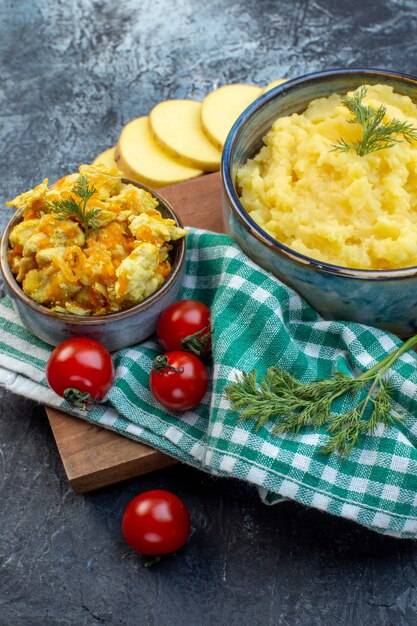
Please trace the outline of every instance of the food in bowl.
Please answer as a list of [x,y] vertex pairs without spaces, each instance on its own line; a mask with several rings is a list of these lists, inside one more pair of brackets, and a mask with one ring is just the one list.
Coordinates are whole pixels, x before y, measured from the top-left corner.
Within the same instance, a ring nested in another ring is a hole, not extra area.
[[[307,257],[342,267],[370,270],[390,270],[417,266],[417,136],[411,132],[411,136],[392,134],[386,147],[360,155],[352,146],[360,138],[361,124],[352,122],[352,115],[343,102],[361,92],[359,87],[347,93],[336,93],[312,100],[304,112],[286,115],[277,119],[264,137],[264,145],[254,157],[247,160],[237,171],[237,185],[241,203],[254,221],[278,242]],[[396,120],[417,133],[417,107],[410,97],[395,92],[392,86],[381,84],[365,86],[362,104],[377,112],[381,106],[385,108],[384,125]]]
[[163,217],[158,208],[158,200],[148,191],[122,180],[123,172],[100,165],[81,165],[78,172],[64,177],[49,187],[47,179],[33,189],[22,194],[7,204],[23,211],[22,220],[15,225],[9,235],[8,261],[11,269],[22,289],[32,300],[56,312],[78,316],[100,316],[125,310],[139,303],[157,290],[171,273],[170,251],[172,242],[184,237],[188,232],[175,224],[175,220]]

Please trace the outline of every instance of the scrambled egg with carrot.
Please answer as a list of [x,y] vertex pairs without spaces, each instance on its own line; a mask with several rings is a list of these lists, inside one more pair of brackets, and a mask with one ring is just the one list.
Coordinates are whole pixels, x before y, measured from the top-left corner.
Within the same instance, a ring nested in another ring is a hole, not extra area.
[[169,253],[172,247],[169,243],[185,236],[187,231],[177,226],[174,220],[163,218],[158,208],[158,202],[150,193],[133,185],[122,183],[122,173],[117,169],[110,169],[100,165],[81,165],[78,173],[66,176],[49,187],[47,178],[34,189],[20,195],[7,204],[23,210],[23,219],[10,232],[9,264],[24,292],[35,301],[55,311],[79,315],[100,315],[120,311],[138,303],[151,294],[162,284],[171,271]]
[[[359,124],[350,122],[352,116],[342,103],[343,95],[335,94],[312,101],[304,113],[278,118],[264,138],[264,145],[256,156],[241,167],[237,175],[242,204],[256,222],[275,239],[303,255],[329,263],[351,268],[383,270],[417,266],[417,141],[408,142],[399,137],[393,145],[361,156],[352,149],[344,152],[333,148],[342,138],[349,143],[361,137]],[[408,97],[397,93],[387,85],[368,86],[364,103],[376,110],[382,105],[386,110],[384,123],[395,119],[417,126],[417,105]]]

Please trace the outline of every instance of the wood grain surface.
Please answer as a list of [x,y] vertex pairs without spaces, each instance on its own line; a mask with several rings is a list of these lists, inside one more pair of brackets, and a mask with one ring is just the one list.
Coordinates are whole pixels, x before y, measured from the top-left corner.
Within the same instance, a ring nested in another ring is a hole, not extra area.
[[[171,465],[177,461],[147,446],[54,409],[48,407],[46,410],[53,433],[70,485],[76,493],[84,493],[142,474]],[[186,226],[195,226],[222,233],[223,227],[220,194],[220,173],[215,173],[164,188],[159,191],[171,204]]]

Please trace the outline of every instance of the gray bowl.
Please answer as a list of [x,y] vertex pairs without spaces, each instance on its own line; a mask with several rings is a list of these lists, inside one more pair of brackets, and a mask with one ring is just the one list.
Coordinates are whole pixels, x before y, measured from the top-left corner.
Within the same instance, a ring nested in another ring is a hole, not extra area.
[[277,241],[256,224],[241,204],[236,186],[236,175],[239,168],[257,153],[263,144],[262,139],[277,118],[304,111],[311,100],[337,93],[345,93],[362,85],[384,83],[392,86],[396,92],[409,96],[413,101],[417,102],[417,78],[405,75],[381,70],[356,69],[352,70],[337,70],[312,74],[286,82],[261,96],[242,113],[229,133],[223,151],[221,170],[222,178],[222,199],[226,231],[234,238],[250,258],[294,289],[303,297],[326,319],[348,320],[389,330],[403,337],[417,333],[417,267],[386,271],[353,269],[329,264],[304,256]]
[[[185,265],[186,247],[185,237],[172,243],[173,248],[170,254],[172,265],[172,271],[164,283],[152,294],[139,303],[126,310],[106,315],[92,316],[79,316],[55,312],[35,302],[25,294],[15,279],[7,260],[7,253],[10,233],[14,226],[21,220],[22,210],[18,210],[9,221],[2,236],[0,246],[0,265],[5,281],[6,290],[26,327],[36,336],[47,343],[55,346],[71,337],[81,336],[93,338],[100,342],[111,352],[141,342],[154,333],[158,319],[163,310],[177,299],[182,283]],[[151,193],[159,202],[158,209],[165,218],[174,219],[180,228],[182,223],[168,202],[152,189],[123,178],[123,183],[130,183]]]

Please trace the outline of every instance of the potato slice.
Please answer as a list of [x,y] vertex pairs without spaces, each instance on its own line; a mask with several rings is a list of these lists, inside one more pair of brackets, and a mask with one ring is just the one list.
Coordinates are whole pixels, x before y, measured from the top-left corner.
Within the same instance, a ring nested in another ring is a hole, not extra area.
[[275,87],[287,81],[289,79],[283,78],[285,79],[278,79],[269,83],[262,91],[262,94],[265,93]]
[[114,146],[102,152],[96,157],[92,163],[94,165],[100,164],[105,166],[109,168],[118,168],[115,159],[115,148]]
[[261,93],[262,89],[253,85],[237,84],[231,84],[219,88],[208,94],[202,103],[201,116],[201,120],[204,131],[211,141],[222,151],[227,136],[231,128],[238,117],[248,105],[252,103]]
[[220,168],[221,152],[212,143],[204,133],[201,123],[201,103],[193,100],[176,100],[172,99],[160,103],[153,108],[150,114],[150,124],[153,135],[162,148],[186,165],[208,171],[216,171]]
[[158,187],[198,177],[203,173],[201,169],[192,168],[182,164],[167,154],[156,142],[153,138],[150,130],[149,117],[145,116],[134,119],[122,129],[116,149],[116,162],[118,166],[127,176],[138,182],[154,187]]

